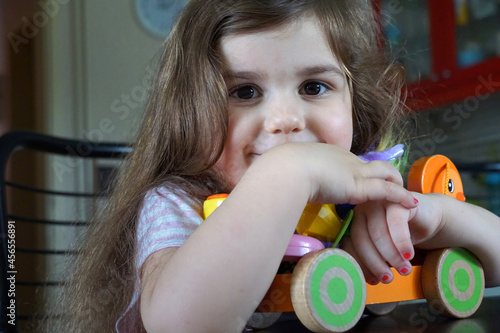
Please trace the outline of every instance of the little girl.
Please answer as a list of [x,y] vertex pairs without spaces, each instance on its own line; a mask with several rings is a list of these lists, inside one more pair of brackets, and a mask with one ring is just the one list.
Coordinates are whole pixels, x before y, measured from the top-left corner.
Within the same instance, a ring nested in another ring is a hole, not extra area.
[[[350,236],[342,246],[357,259],[370,283],[390,283],[393,277],[389,267],[393,266],[402,274],[408,274],[415,247],[426,249],[454,246],[465,246],[483,261],[488,286],[500,285],[500,222],[496,216],[484,210],[441,195],[424,195],[406,191],[399,170],[386,162],[365,162],[356,156],[372,149],[385,149],[401,141],[394,133],[402,131],[398,121],[403,112],[399,94],[401,86],[396,71],[386,65],[370,4],[365,0],[191,0],[168,38],[142,127],[127,164],[119,178],[108,207],[90,232],[70,285],[69,304],[62,303],[71,312],[61,332],[174,332],[239,332],[266,292],[276,272],[303,209],[308,202],[357,204]],[[229,191],[228,199],[202,223],[201,205],[207,195]]]

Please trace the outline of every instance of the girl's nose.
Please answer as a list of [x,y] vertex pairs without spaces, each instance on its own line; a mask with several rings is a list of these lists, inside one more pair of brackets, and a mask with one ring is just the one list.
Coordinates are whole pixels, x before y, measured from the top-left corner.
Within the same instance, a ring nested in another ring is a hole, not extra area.
[[279,113],[273,113],[266,118],[264,125],[266,131],[273,134],[278,134],[280,133],[285,134],[289,134],[293,132],[299,132],[304,130],[305,126],[305,119],[300,115],[296,112],[281,112]]

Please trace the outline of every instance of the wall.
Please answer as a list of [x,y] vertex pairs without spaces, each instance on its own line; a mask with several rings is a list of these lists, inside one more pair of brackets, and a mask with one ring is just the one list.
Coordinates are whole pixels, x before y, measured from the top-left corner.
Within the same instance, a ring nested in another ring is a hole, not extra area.
[[84,28],[86,57],[84,65],[87,69],[86,74],[86,94],[88,117],[86,132],[98,129],[110,133],[104,133],[106,139],[123,140],[131,140],[141,117],[142,105],[145,99],[154,71],[154,58],[161,46],[162,40],[156,38],[149,34],[140,26],[133,10],[133,4],[131,0],[125,6],[122,0],[85,2],[85,11],[88,24]]
[[113,0],[93,1],[74,1],[60,7],[60,13],[53,18],[49,27],[44,31],[46,39],[45,48],[46,60],[44,65],[46,82],[47,109],[52,113],[47,120],[47,132],[85,139],[127,141],[132,139],[136,125],[141,116],[142,104],[150,75],[152,60],[162,44],[161,40],[147,33],[139,24],[133,9],[133,0]]
[[[0,129],[0,133],[5,133],[7,129],[10,122],[10,114],[6,111],[11,108],[7,103],[8,88],[7,87],[7,78],[9,65],[7,59],[8,49],[8,45],[5,41],[0,43],[0,111]],[[5,36],[8,29],[5,22],[6,12],[5,0],[0,0],[0,36]]]
[[[163,41],[146,32],[139,24],[134,11],[134,0],[90,0],[86,1],[48,0],[52,5],[51,10],[38,9],[49,13],[50,18],[45,25],[40,27],[40,51],[42,55],[38,64],[40,75],[40,99],[45,116],[41,119],[43,132],[60,136],[81,139],[84,146],[86,142],[114,141],[127,142],[132,141],[143,110],[143,103],[151,74],[153,60]],[[94,188],[95,171],[98,166],[89,164],[72,165],[65,159],[49,161],[50,166],[46,176],[49,182],[55,189],[72,188],[83,191],[90,191]]]
[[[34,127],[34,122],[32,118],[34,102],[32,97],[34,92],[32,80],[27,79],[23,80],[19,78],[31,77],[33,52],[35,47],[32,43],[28,43],[24,40],[18,44],[13,43],[13,35],[20,36],[24,27],[24,19],[32,16],[36,8],[36,4],[35,0],[22,0],[16,1],[0,0],[0,35],[5,37],[0,40],[0,133],[4,133],[14,127]],[[25,119],[14,116],[22,111]],[[25,117],[28,113],[31,117]]]

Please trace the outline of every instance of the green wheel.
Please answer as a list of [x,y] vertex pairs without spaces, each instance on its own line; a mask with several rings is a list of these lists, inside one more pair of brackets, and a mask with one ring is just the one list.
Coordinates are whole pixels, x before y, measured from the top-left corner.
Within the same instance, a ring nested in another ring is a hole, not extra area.
[[477,258],[468,251],[461,248],[450,248],[441,250],[433,251],[427,255],[422,271],[422,275],[423,291],[432,311],[438,314],[460,318],[465,318],[471,316],[479,307],[483,299],[485,286],[484,273],[481,265]]
[[299,261],[293,273],[291,284],[291,294],[293,306],[298,317],[305,326],[314,332],[344,332],[356,325],[364,311],[366,300],[366,285],[362,270],[354,258],[344,251],[339,249],[327,249],[314,253],[308,254]]

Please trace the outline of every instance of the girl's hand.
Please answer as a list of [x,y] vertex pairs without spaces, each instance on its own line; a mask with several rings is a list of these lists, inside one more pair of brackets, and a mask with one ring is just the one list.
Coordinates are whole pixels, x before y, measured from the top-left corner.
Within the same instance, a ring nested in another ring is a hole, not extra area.
[[403,187],[403,180],[398,170],[388,162],[378,161],[366,162],[345,149],[333,145],[316,143],[310,144],[290,144],[277,147],[277,149],[290,150],[284,154],[291,153],[297,156],[291,156],[293,163],[301,164],[301,170],[306,170],[311,188],[308,202],[325,203],[342,203],[359,204],[367,201],[382,200],[399,204],[407,208],[413,208],[417,206],[412,194]]
[[394,279],[390,266],[394,267],[400,274],[405,275],[409,274],[411,270],[411,265],[409,261],[414,255],[413,245],[411,240],[408,222],[410,218],[411,211],[403,206],[386,201],[371,201],[354,207],[354,217],[350,227],[351,229],[350,236],[342,242],[342,247],[357,259],[364,273],[366,281],[372,284],[380,282],[388,283]]
[[414,255],[414,250],[413,246],[424,243],[438,233],[442,226],[442,214],[435,200],[431,200],[432,195],[413,194],[419,199],[418,209],[408,209],[400,205],[385,201],[381,202],[369,202],[356,206],[354,217],[351,227],[351,235],[343,241],[342,247],[356,258],[364,272],[366,281],[372,284],[380,282],[387,283],[393,281],[393,274],[389,267],[393,267],[402,275],[410,274],[412,267],[410,261]]

